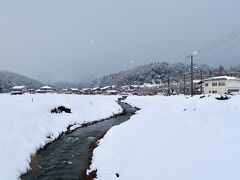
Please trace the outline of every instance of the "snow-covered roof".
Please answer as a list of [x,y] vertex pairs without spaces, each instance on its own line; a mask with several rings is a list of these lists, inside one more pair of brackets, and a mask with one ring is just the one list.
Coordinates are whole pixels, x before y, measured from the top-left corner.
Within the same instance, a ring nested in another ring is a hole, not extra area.
[[202,81],[200,80],[193,80],[193,83],[200,83]]
[[94,87],[96,88],[92,88],[93,91],[100,89],[99,87]]
[[115,93],[113,92],[117,92],[117,90],[108,90],[106,91],[110,93],[112,92]]
[[143,87],[155,87],[159,86],[159,84],[155,84],[145,83],[144,82]]
[[16,86],[12,87],[12,90],[17,90],[25,88],[27,86]]
[[80,89],[76,88],[71,88],[72,91],[78,91]]
[[91,88],[83,88],[82,91],[87,91],[91,90]]
[[240,79],[236,78],[237,77],[225,76],[216,76],[218,77],[213,77],[205,79],[205,81],[216,80],[240,80]]
[[130,85],[135,88],[139,87],[139,85]]
[[121,87],[124,89],[125,88],[129,88],[129,85],[125,85]]
[[41,89],[52,89],[52,87],[48,86],[45,86],[41,87]]
[[100,88],[103,90],[104,90],[108,89],[112,86],[106,86],[104,87]]

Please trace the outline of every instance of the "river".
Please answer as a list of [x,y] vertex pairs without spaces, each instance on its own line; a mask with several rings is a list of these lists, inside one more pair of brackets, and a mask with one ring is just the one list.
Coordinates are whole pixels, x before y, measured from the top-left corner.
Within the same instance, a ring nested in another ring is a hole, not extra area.
[[84,179],[83,174],[88,166],[89,164],[89,149],[90,145],[96,141],[96,138],[103,136],[112,126],[118,125],[128,120],[137,110],[137,109],[119,101],[119,105],[124,109],[126,113],[97,123],[86,127],[79,128],[69,134],[65,134],[61,135],[59,139],[48,145],[45,149],[38,152],[32,160],[31,165],[31,170],[25,174],[21,176],[21,180],[57,180],[80,179],[80,180]]

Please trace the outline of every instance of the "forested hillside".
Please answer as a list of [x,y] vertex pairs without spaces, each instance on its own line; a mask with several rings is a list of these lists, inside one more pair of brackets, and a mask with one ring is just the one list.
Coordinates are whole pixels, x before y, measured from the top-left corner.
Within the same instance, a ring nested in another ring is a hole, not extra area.
[[3,92],[7,92],[11,90],[12,86],[19,85],[23,85],[28,87],[29,88],[33,88],[35,89],[40,87],[41,85],[42,87],[42,83],[33,79],[27,77],[16,73],[2,70],[0,70],[0,91]]

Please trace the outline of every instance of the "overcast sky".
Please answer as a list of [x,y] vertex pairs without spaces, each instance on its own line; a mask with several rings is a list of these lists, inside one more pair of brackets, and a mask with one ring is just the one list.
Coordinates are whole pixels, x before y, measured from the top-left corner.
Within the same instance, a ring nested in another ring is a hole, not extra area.
[[[215,41],[237,29],[240,28],[240,0],[234,0],[114,0],[19,0],[0,0],[0,69],[8,70],[20,73],[46,82],[51,81],[82,81],[100,76],[107,73],[115,72],[139,65],[157,61],[178,62],[188,63],[188,60],[183,60],[185,56],[197,49],[204,47],[210,43]],[[238,36],[230,41],[217,48],[198,54],[195,59],[197,63],[207,63],[210,65],[227,65],[240,64],[240,37]]]

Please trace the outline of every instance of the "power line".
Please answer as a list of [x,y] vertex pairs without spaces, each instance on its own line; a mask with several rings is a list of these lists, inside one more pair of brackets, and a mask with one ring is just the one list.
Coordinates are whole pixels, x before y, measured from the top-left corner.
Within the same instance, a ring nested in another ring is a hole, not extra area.
[[223,54],[235,48],[240,45],[240,41],[237,41],[237,42],[231,45],[231,46],[224,49],[216,53],[215,53],[209,57],[203,59],[205,60],[203,61],[210,60],[214,57],[219,56],[217,55]]
[[[201,54],[210,50],[216,48],[230,40],[236,38],[238,36],[240,36],[240,28],[239,28],[234,31],[228,34],[222,38],[214,42],[209,44],[204,47],[199,49],[196,51],[195,51],[190,55],[186,56],[183,60],[184,61],[190,57],[191,63],[190,62],[191,70],[191,95],[192,97],[194,93],[193,80],[193,56],[199,53]],[[236,43],[235,43],[233,47],[229,48],[231,49],[240,44],[240,42]],[[202,68],[201,70],[201,82],[202,80]],[[168,90],[169,92],[169,88],[170,84],[168,81]],[[184,85],[185,83],[185,75],[184,77]],[[202,92],[202,86],[201,88],[201,94]],[[170,80],[169,78],[168,80]],[[184,87],[185,88],[185,84]],[[185,91],[185,89],[183,90]]]
[[201,48],[198,50],[197,51],[197,52],[202,54],[203,53],[215,48],[216,48],[230,40],[235,38],[236,37],[240,35],[240,28],[236,29],[235,31],[233,31],[220,39],[205,46],[206,47]]
[[[202,54],[207,52],[208,51],[218,47],[223,44],[227,42],[232,39],[236,38],[236,37],[240,36],[240,28],[237,28],[237,29],[233,31],[225,36],[201,48],[196,51],[198,54]],[[185,62],[190,56],[189,55],[184,58],[183,58],[181,62]],[[234,44],[234,47],[231,47],[231,49],[240,44],[240,42]],[[220,51],[219,54],[221,53]],[[227,50],[229,50],[228,48]]]

